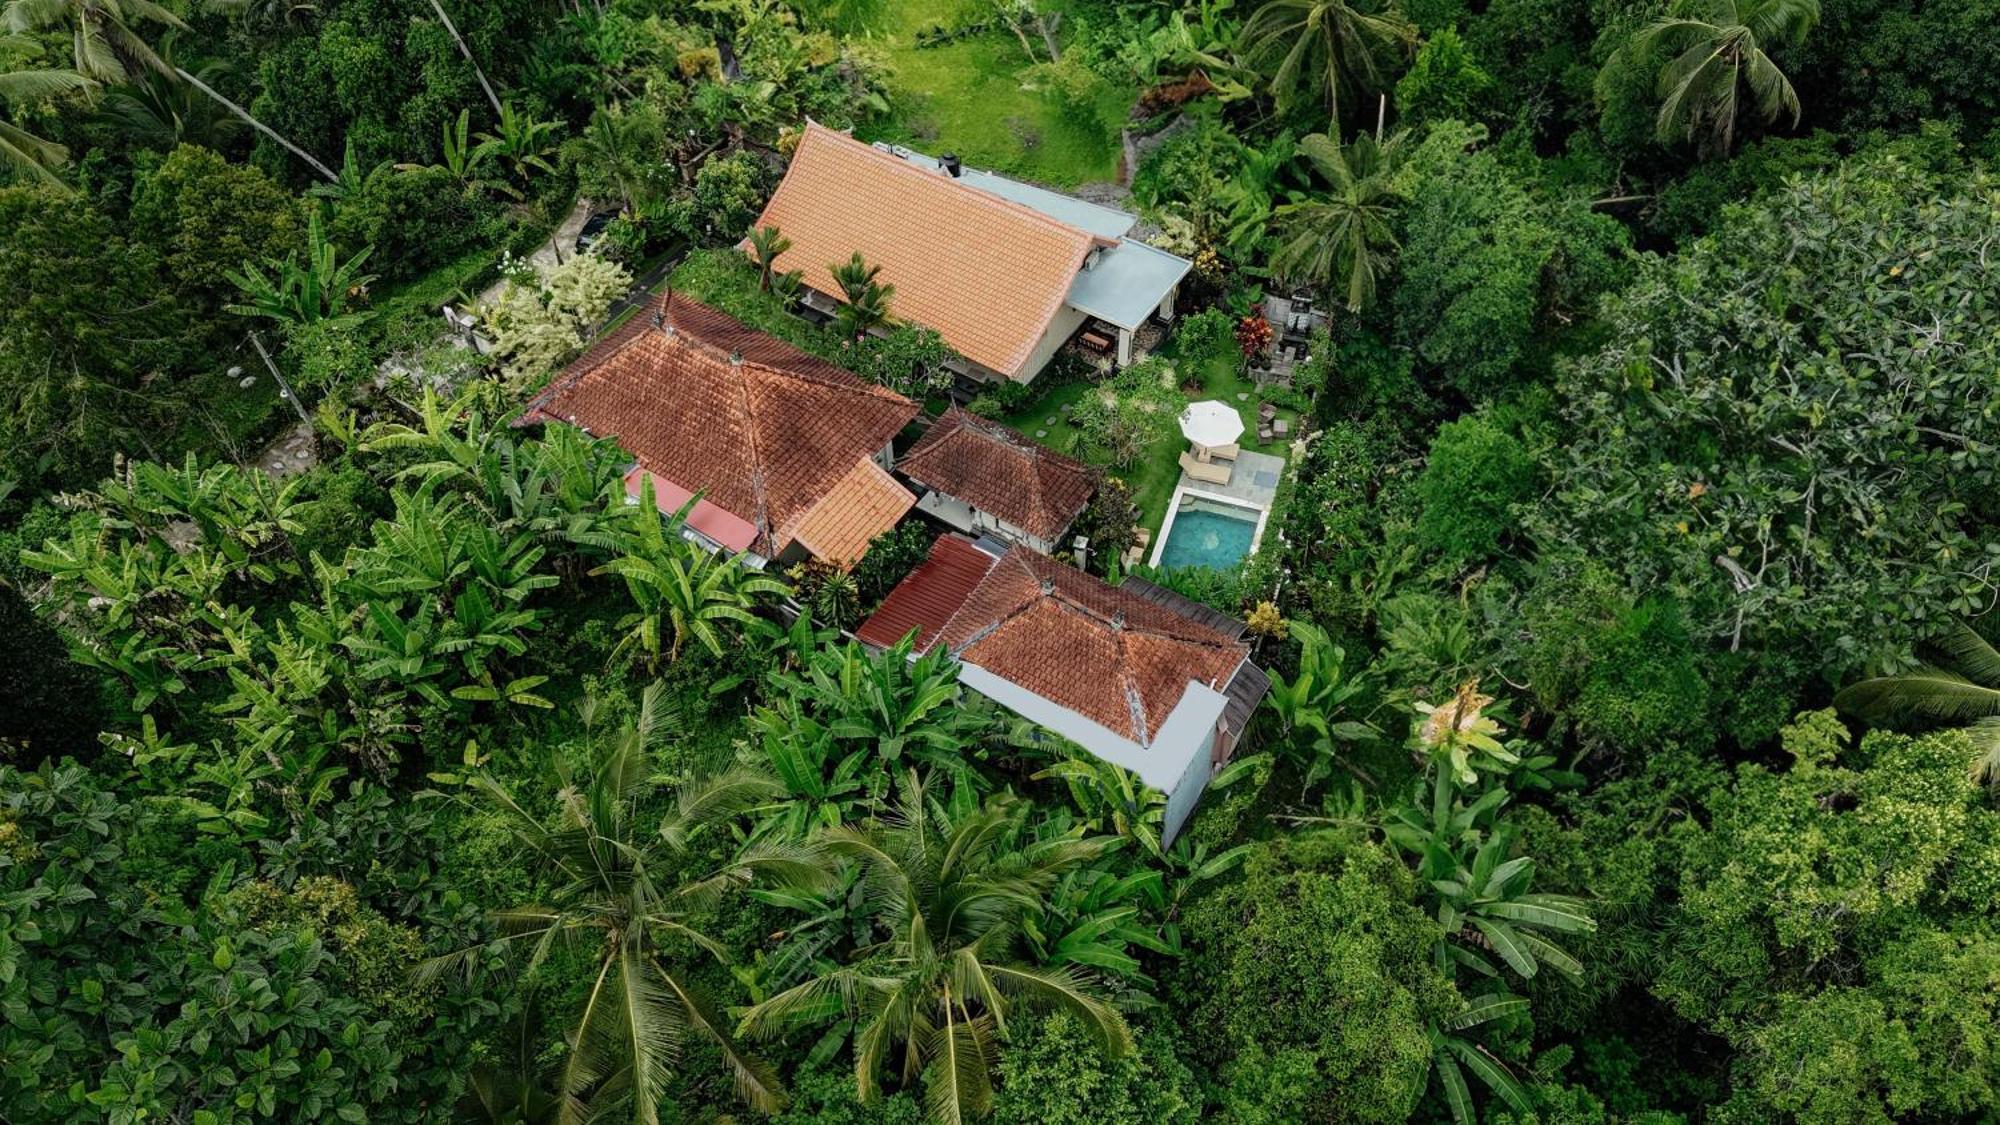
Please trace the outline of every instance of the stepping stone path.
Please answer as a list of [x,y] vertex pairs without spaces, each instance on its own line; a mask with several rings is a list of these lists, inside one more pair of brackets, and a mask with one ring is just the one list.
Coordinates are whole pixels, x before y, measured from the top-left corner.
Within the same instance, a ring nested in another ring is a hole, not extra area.
[[1035,436],[1038,438],[1044,438],[1048,436],[1049,431],[1045,429],[1039,429],[1035,431]]
[[258,454],[255,459],[257,466],[271,476],[280,478],[305,470],[316,464],[315,435],[312,426],[307,423],[299,423]]
[[1250,395],[1246,392],[1238,392],[1235,397],[1240,401],[1248,401]]

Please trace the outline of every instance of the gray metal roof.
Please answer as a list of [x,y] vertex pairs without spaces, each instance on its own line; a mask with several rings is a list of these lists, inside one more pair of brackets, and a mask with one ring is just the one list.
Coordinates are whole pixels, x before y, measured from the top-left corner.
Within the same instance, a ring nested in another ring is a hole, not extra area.
[[1127,239],[1101,252],[1094,267],[1079,272],[1067,299],[1072,307],[1122,328],[1138,329],[1191,268],[1191,262],[1141,242]]
[[[1137,221],[1134,215],[985,171],[962,166],[959,183],[1033,209],[1066,224],[1118,242],[1097,252],[1095,265],[1078,273],[1068,296],[1069,306],[1124,329],[1135,330],[1141,326],[1192,266],[1189,261],[1125,236]],[[877,142],[876,147],[919,167],[947,176],[936,157],[900,146]]]
[[[1136,222],[1135,216],[1123,211],[1107,207],[989,172],[962,165],[959,182],[987,193],[1021,204],[1065,223],[1106,239],[1120,239]],[[946,175],[938,158],[900,146],[877,142],[876,147],[919,167]]]

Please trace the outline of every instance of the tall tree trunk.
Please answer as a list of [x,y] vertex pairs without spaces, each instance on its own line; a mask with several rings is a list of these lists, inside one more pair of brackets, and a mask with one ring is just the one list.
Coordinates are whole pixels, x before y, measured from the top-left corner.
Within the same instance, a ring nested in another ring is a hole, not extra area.
[[339,185],[340,177],[326,165],[258,120],[246,110],[210,87],[185,69],[175,65],[174,70],[179,77],[228,109],[242,120],[304,161],[317,171],[330,183]]
[[431,5],[464,57],[474,70],[477,78],[496,114],[501,114],[502,106],[500,101],[466,43],[441,5],[440,0],[430,0]]

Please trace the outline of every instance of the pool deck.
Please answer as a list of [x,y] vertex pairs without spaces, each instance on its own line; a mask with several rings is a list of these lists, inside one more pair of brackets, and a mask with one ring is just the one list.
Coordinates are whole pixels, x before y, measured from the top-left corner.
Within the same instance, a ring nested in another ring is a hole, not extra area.
[[1183,472],[1168,503],[1166,516],[1148,560],[1150,566],[1159,566],[1177,515],[1185,498],[1205,498],[1253,509],[1257,514],[1253,537],[1245,558],[1258,550],[1286,461],[1280,457],[1244,450],[1234,459],[1230,481],[1223,483],[1198,481]]
[[[1232,500],[1247,506],[1268,510],[1275,498],[1279,481],[1286,463],[1282,457],[1245,450],[1239,452],[1233,463],[1229,483],[1214,483],[1195,480],[1183,472],[1179,479],[1177,491],[1193,492]],[[1179,501],[1170,503],[1171,510]]]

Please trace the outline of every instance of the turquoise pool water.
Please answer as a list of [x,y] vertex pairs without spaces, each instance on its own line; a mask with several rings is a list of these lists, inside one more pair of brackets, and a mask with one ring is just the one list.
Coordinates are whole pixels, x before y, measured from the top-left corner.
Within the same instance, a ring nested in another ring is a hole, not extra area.
[[1225,569],[1233,567],[1250,553],[1259,514],[1247,508],[1198,499],[1189,507],[1181,509],[1173,517],[1158,564],[1163,568],[1194,567]]

